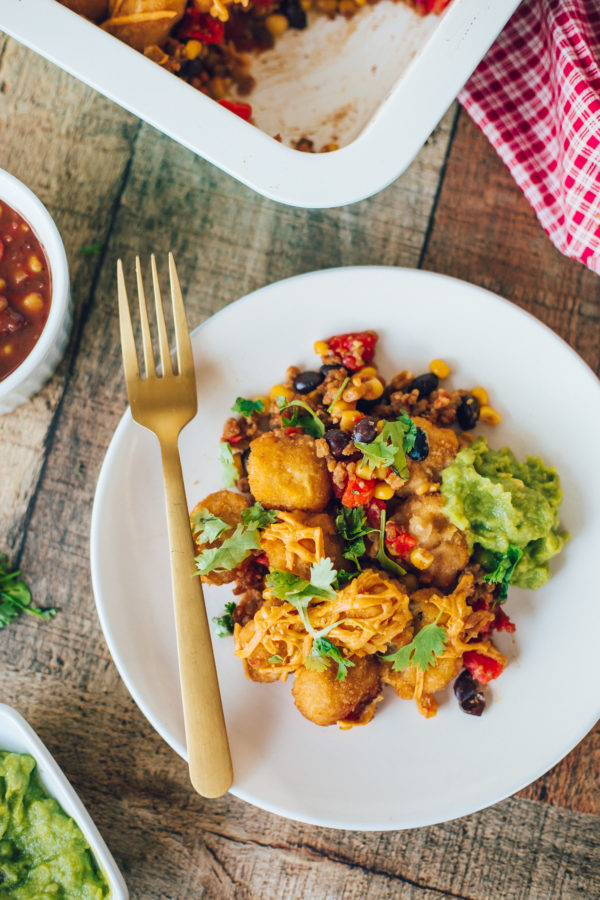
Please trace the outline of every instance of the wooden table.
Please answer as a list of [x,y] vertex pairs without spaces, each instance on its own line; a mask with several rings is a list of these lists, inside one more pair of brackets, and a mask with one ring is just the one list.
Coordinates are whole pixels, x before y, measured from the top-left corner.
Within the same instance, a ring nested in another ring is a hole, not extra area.
[[[62,233],[71,265],[75,326],[67,354],[56,376],[31,402],[0,420],[0,548],[24,569],[38,605],[59,605],[60,613],[48,624],[24,618],[2,632],[1,698],[17,707],[40,734],[84,800],[124,872],[134,900],[327,898],[332,900],[574,898],[600,897],[600,727],[596,727],[562,763],[524,791],[488,810],[436,827],[397,833],[346,833],[287,822],[230,797],[205,802],[190,789],[185,765],[155,733],[132,701],[109,656],[95,611],[90,582],[88,541],[91,509],[98,472],[110,438],[126,406],[115,303],[115,258],[173,250],[177,259],[190,321],[194,325],[236,298],[267,283],[308,270],[356,263],[421,267],[457,276],[495,291],[527,309],[564,337],[597,372],[600,365],[600,283],[595,275],[555,251],[499,159],[463,112],[452,106],[407,173],[379,195],[350,207],[323,211],[292,210],[258,196],[40,58],[0,35],[0,165],[25,181],[48,206]],[[98,243],[102,250],[86,257],[80,248]],[[564,672],[576,691],[578,673]]]

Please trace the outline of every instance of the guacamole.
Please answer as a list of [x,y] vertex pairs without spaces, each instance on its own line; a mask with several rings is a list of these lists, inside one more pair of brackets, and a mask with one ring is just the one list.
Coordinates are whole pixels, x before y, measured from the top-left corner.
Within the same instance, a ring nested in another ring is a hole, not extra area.
[[555,470],[545,465],[540,457],[528,457],[520,463],[508,447],[495,451],[488,448],[485,439],[480,438],[461,451],[442,474],[442,493],[445,498],[444,512],[455,526],[464,532],[471,548],[487,570],[494,568],[499,555],[506,554],[511,546],[523,551],[509,581],[516,586],[534,589],[546,583],[550,576],[548,561],[561,551],[569,536],[559,527],[558,512],[562,497],[559,476]]
[[36,761],[29,755],[0,751],[0,897],[9,900],[105,900],[111,896],[110,888],[77,824],[66,815],[56,800],[46,794],[35,772]]

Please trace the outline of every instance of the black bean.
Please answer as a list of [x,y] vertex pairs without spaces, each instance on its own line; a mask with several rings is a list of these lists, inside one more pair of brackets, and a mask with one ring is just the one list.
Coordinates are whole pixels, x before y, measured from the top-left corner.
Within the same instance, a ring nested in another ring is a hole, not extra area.
[[470,430],[474,428],[479,418],[480,410],[480,406],[477,398],[471,395],[464,395],[456,409],[456,418],[460,427],[464,430]]
[[485,698],[482,692],[478,692],[471,697],[465,700],[460,704],[463,711],[470,715],[481,716],[485,708],[486,703]]
[[455,695],[459,701],[461,703],[475,695],[477,691],[477,684],[473,676],[468,669],[464,669],[456,679],[454,683],[454,691]]
[[306,371],[298,374],[293,380],[293,388],[295,392],[302,394],[306,394],[315,390],[323,381],[325,376],[321,372],[311,371]]
[[250,447],[249,447],[242,451],[241,456],[241,461],[243,470],[246,475],[247,473],[247,464],[250,453]]
[[368,414],[380,403],[382,398],[379,398],[371,400],[367,400],[364,398],[360,398],[357,402],[356,406],[359,411]]
[[192,60],[186,60],[182,65],[180,71],[181,75],[185,78],[190,78],[199,77],[203,72],[205,68],[204,64],[201,59],[197,58]]
[[439,386],[439,380],[438,376],[431,372],[427,372],[414,378],[408,387],[408,391],[418,390],[419,399],[424,397],[428,397]]
[[279,12],[283,14],[288,20],[291,28],[302,30],[307,27],[307,20],[306,13],[302,8],[298,0],[286,0],[279,6]]
[[342,364],[323,364],[320,368],[320,372],[326,377],[331,371],[336,370],[343,368]]
[[418,426],[414,445],[407,455],[412,459],[418,461],[426,459],[429,454],[429,447],[426,432]]
[[324,436],[326,440],[332,455],[335,459],[345,459],[343,452],[350,440],[350,435],[347,433],[339,429],[331,429],[326,431]]
[[355,442],[368,443],[372,442],[378,434],[377,425],[377,421],[374,417],[366,416],[356,422],[353,428],[352,437]]

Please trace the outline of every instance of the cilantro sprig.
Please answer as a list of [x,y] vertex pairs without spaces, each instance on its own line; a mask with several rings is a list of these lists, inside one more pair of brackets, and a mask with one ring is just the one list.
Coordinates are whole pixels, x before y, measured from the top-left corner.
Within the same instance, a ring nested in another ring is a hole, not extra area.
[[264,412],[265,408],[262,400],[255,400],[257,401],[248,400],[242,397],[237,397],[235,402],[231,409],[232,412],[248,417],[252,415],[253,411],[259,413]]
[[341,652],[326,636],[335,627],[342,622],[337,621],[322,629],[316,631],[309,620],[308,607],[311,600],[322,600],[333,599],[336,594],[334,586],[337,573],[330,558],[326,557],[311,565],[310,582],[283,570],[275,570],[266,578],[266,586],[276,597],[289,603],[297,609],[306,630],[313,638],[311,651],[305,662],[306,668],[322,671],[329,665],[330,660],[338,664],[337,679],[341,681],[345,679],[349,667],[355,665],[352,661],[344,657]]
[[397,563],[388,556],[385,549],[385,536],[386,514],[386,510],[382,508],[380,516],[380,523],[378,551],[376,555],[376,560],[383,569],[389,572],[393,575],[400,576],[406,575],[406,571]]
[[508,588],[515,569],[519,562],[523,554],[522,549],[510,543],[507,550],[504,554],[497,553],[493,554],[493,561],[495,568],[483,577],[483,582],[494,583],[501,583],[501,588],[496,603],[501,604],[506,600],[508,592]]
[[234,625],[233,614],[236,608],[236,604],[233,600],[225,604],[224,613],[221,617],[213,617],[212,621],[215,625],[215,631],[218,637],[226,637],[234,633]]
[[[277,397],[276,402],[281,414],[281,420],[284,426],[289,427],[299,427],[306,433],[314,438],[322,438],[325,433],[325,425],[311,407],[303,401],[297,399],[287,402],[284,397]],[[291,415],[287,417],[283,417],[283,412],[288,409],[292,410]],[[304,414],[298,410],[305,410]]]
[[225,487],[234,487],[239,477],[239,473],[235,463],[231,445],[226,441],[220,443],[219,452],[219,458],[222,468],[222,480]]
[[383,656],[384,660],[392,662],[392,669],[397,672],[413,666],[424,673],[435,664],[435,658],[441,656],[448,641],[448,635],[444,628],[438,625],[437,621],[424,626],[415,636],[411,642],[393,653]]
[[362,463],[372,470],[382,466],[392,466],[400,477],[406,480],[410,477],[406,460],[406,456],[414,447],[417,434],[417,426],[404,410],[399,417],[394,421],[387,421],[384,425],[382,430],[371,443],[355,442],[356,447],[363,453]]
[[361,568],[359,560],[366,552],[364,537],[376,530],[369,525],[367,521],[365,508],[361,506],[352,508],[342,507],[340,512],[335,521],[337,531],[345,542],[344,557],[354,562],[359,572]]
[[23,613],[45,620],[52,618],[57,612],[57,608],[49,607],[44,609],[33,606],[31,593],[24,581],[20,578],[21,570],[11,571],[7,558],[4,554],[0,554],[0,629],[5,627]]
[[[241,514],[241,522],[229,536],[217,547],[204,549],[195,559],[199,575],[206,575],[214,571],[229,571],[244,561],[251,551],[261,549],[259,530],[276,520],[276,512],[264,508],[259,502],[243,510]],[[202,508],[192,518],[194,532],[201,542],[210,543],[217,539],[232,526]]]
[[328,414],[331,414],[335,405],[342,395],[343,392],[350,380],[350,378],[348,375],[343,381],[332,402],[327,409]]
[[262,529],[268,525],[274,523],[277,519],[277,510],[265,509],[261,502],[257,502],[241,511],[241,520],[243,525],[248,528],[252,527]]
[[231,526],[226,522],[210,513],[207,509],[202,508],[191,516],[192,531],[200,543],[211,543],[218,539],[224,531],[228,530]]

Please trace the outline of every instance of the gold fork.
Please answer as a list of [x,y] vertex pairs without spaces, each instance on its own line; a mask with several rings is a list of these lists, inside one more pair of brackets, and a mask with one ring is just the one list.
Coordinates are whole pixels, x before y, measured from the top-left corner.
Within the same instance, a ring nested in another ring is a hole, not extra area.
[[178,434],[197,412],[197,394],[191,344],[180,286],[172,253],[169,253],[169,272],[176,345],[177,373],[173,370],[154,254],[151,260],[160,360],[162,374],[158,375],[154,357],[139,257],[135,258],[145,372],[144,379],[140,374],[121,259],[117,265],[118,295],[122,351],[128,395],[133,419],[156,435],[160,443],[165,490],[178,653],[190,779],[195,789],[204,797],[219,797],[227,791],[233,780],[232,765],[200,576],[195,577],[194,549],[178,447]]

